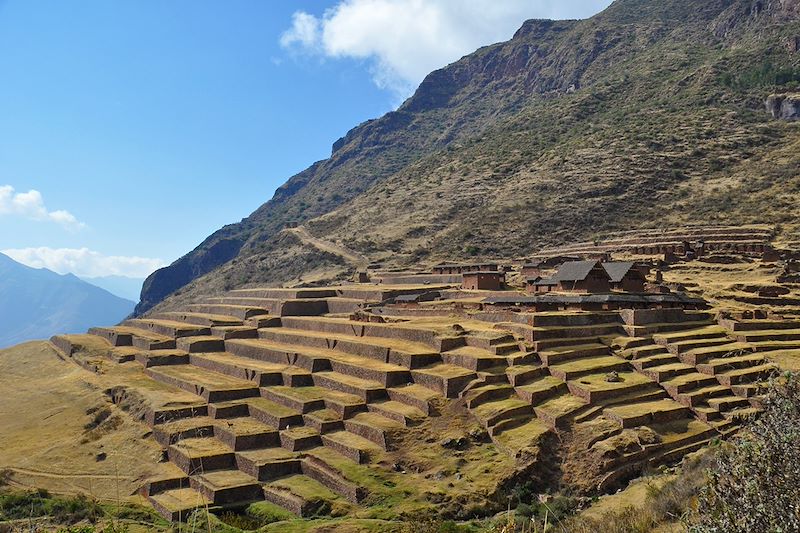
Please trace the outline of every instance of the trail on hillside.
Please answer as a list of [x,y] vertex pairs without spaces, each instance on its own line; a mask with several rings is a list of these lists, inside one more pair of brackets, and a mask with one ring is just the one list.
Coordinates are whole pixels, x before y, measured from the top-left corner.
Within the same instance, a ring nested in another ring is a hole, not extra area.
[[0,467],[0,471],[10,471],[19,474],[34,477],[41,477],[59,479],[105,479],[109,480],[120,479],[131,480],[136,478],[132,476],[108,474],[74,473],[61,473],[14,467]]
[[283,230],[291,233],[297,237],[304,243],[312,246],[318,249],[341,257],[359,268],[366,268],[370,261],[367,257],[341,245],[315,237],[309,233],[307,229],[303,226],[294,227]]

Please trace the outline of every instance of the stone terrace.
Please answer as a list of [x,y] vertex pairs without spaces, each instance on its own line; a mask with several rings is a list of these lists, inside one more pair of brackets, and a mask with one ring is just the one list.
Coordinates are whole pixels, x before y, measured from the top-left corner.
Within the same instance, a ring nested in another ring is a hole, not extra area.
[[[497,447],[516,457],[548,435],[592,426],[600,421],[610,427],[597,435],[585,452],[594,455],[615,447],[622,451],[605,466],[598,490],[613,489],[647,466],[668,463],[737,428],[740,420],[758,409],[764,381],[774,369],[769,355],[797,347],[795,324],[715,322],[710,312],[678,309],[525,313],[433,312],[420,317],[396,308],[389,319],[371,313],[396,296],[431,291],[433,287],[356,285],[303,289],[242,289],[190,305],[185,312],[171,312],[130,320],[116,327],[91,329],[90,333],[108,341],[110,364],[140,365],[147,376],[193,397],[193,401],[151,406],[147,418],[169,461],[142,489],[154,507],[169,519],[178,520],[199,506],[239,506],[263,499],[306,517],[335,501],[357,508],[370,493],[360,482],[385,451],[392,449],[409,429],[437,414],[446,402],[462,402],[484,427]],[[65,354],[74,354],[74,337],[57,336],[51,342]],[[621,442],[646,430],[655,437],[622,446]]]
[[587,255],[607,253],[626,253],[640,255],[660,255],[668,252],[681,254],[685,252],[683,242],[695,243],[703,240],[706,251],[716,251],[738,253],[762,253],[772,238],[773,230],[770,226],[752,225],[754,226],[699,226],[662,230],[664,229],[642,230],[614,233],[598,241],[578,243],[541,250],[539,254],[544,257],[559,255]]

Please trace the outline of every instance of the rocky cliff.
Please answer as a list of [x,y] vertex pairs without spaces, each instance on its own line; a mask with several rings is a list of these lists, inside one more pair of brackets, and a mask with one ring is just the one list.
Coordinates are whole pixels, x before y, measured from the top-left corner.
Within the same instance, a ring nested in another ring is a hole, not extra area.
[[398,265],[460,257],[528,254],[544,245],[591,237],[599,231],[674,222],[754,221],[777,223],[790,238],[797,222],[793,196],[800,193],[798,131],[793,123],[776,121],[763,109],[766,96],[800,90],[800,56],[795,45],[800,35],[798,2],[782,0],[618,0],[602,13],[584,21],[526,21],[510,41],[486,47],[426,77],[414,95],[396,111],[358,126],[334,143],[331,157],[290,178],[266,203],[241,222],[220,229],[183,258],[153,274],[144,285],[139,313],[163,301],[255,283],[306,282],[347,275],[351,267],[340,257],[315,247],[283,230],[301,224],[316,237],[338,243],[372,259]]

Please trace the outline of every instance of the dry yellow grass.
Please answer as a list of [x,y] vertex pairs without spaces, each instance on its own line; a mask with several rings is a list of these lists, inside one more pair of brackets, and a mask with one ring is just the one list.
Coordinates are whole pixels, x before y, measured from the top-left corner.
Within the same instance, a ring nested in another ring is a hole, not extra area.
[[[89,373],[72,362],[62,360],[48,342],[31,342],[0,351],[0,429],[0,470],[9,470],[11,486],[44,488],[58,493],[86,493],[102,499],[128,498],[141,484],[142,480],[155,471],[161,448],[149,437],[149,428],[112,406],[103,391],[116,383],[112,377]],[[85,427],[95,419],[95,414],[107,410],[109,415],[94,428]]]

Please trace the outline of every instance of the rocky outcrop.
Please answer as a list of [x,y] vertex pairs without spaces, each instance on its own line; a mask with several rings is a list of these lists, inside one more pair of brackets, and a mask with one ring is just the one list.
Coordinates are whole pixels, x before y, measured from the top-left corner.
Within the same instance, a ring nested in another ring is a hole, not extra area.
[[780,120],[793,121],[800,119],[800,93],[786,93],[784,94],[774,94],[767,97],[766,102],[767,111],[771,114],[773,118]]

